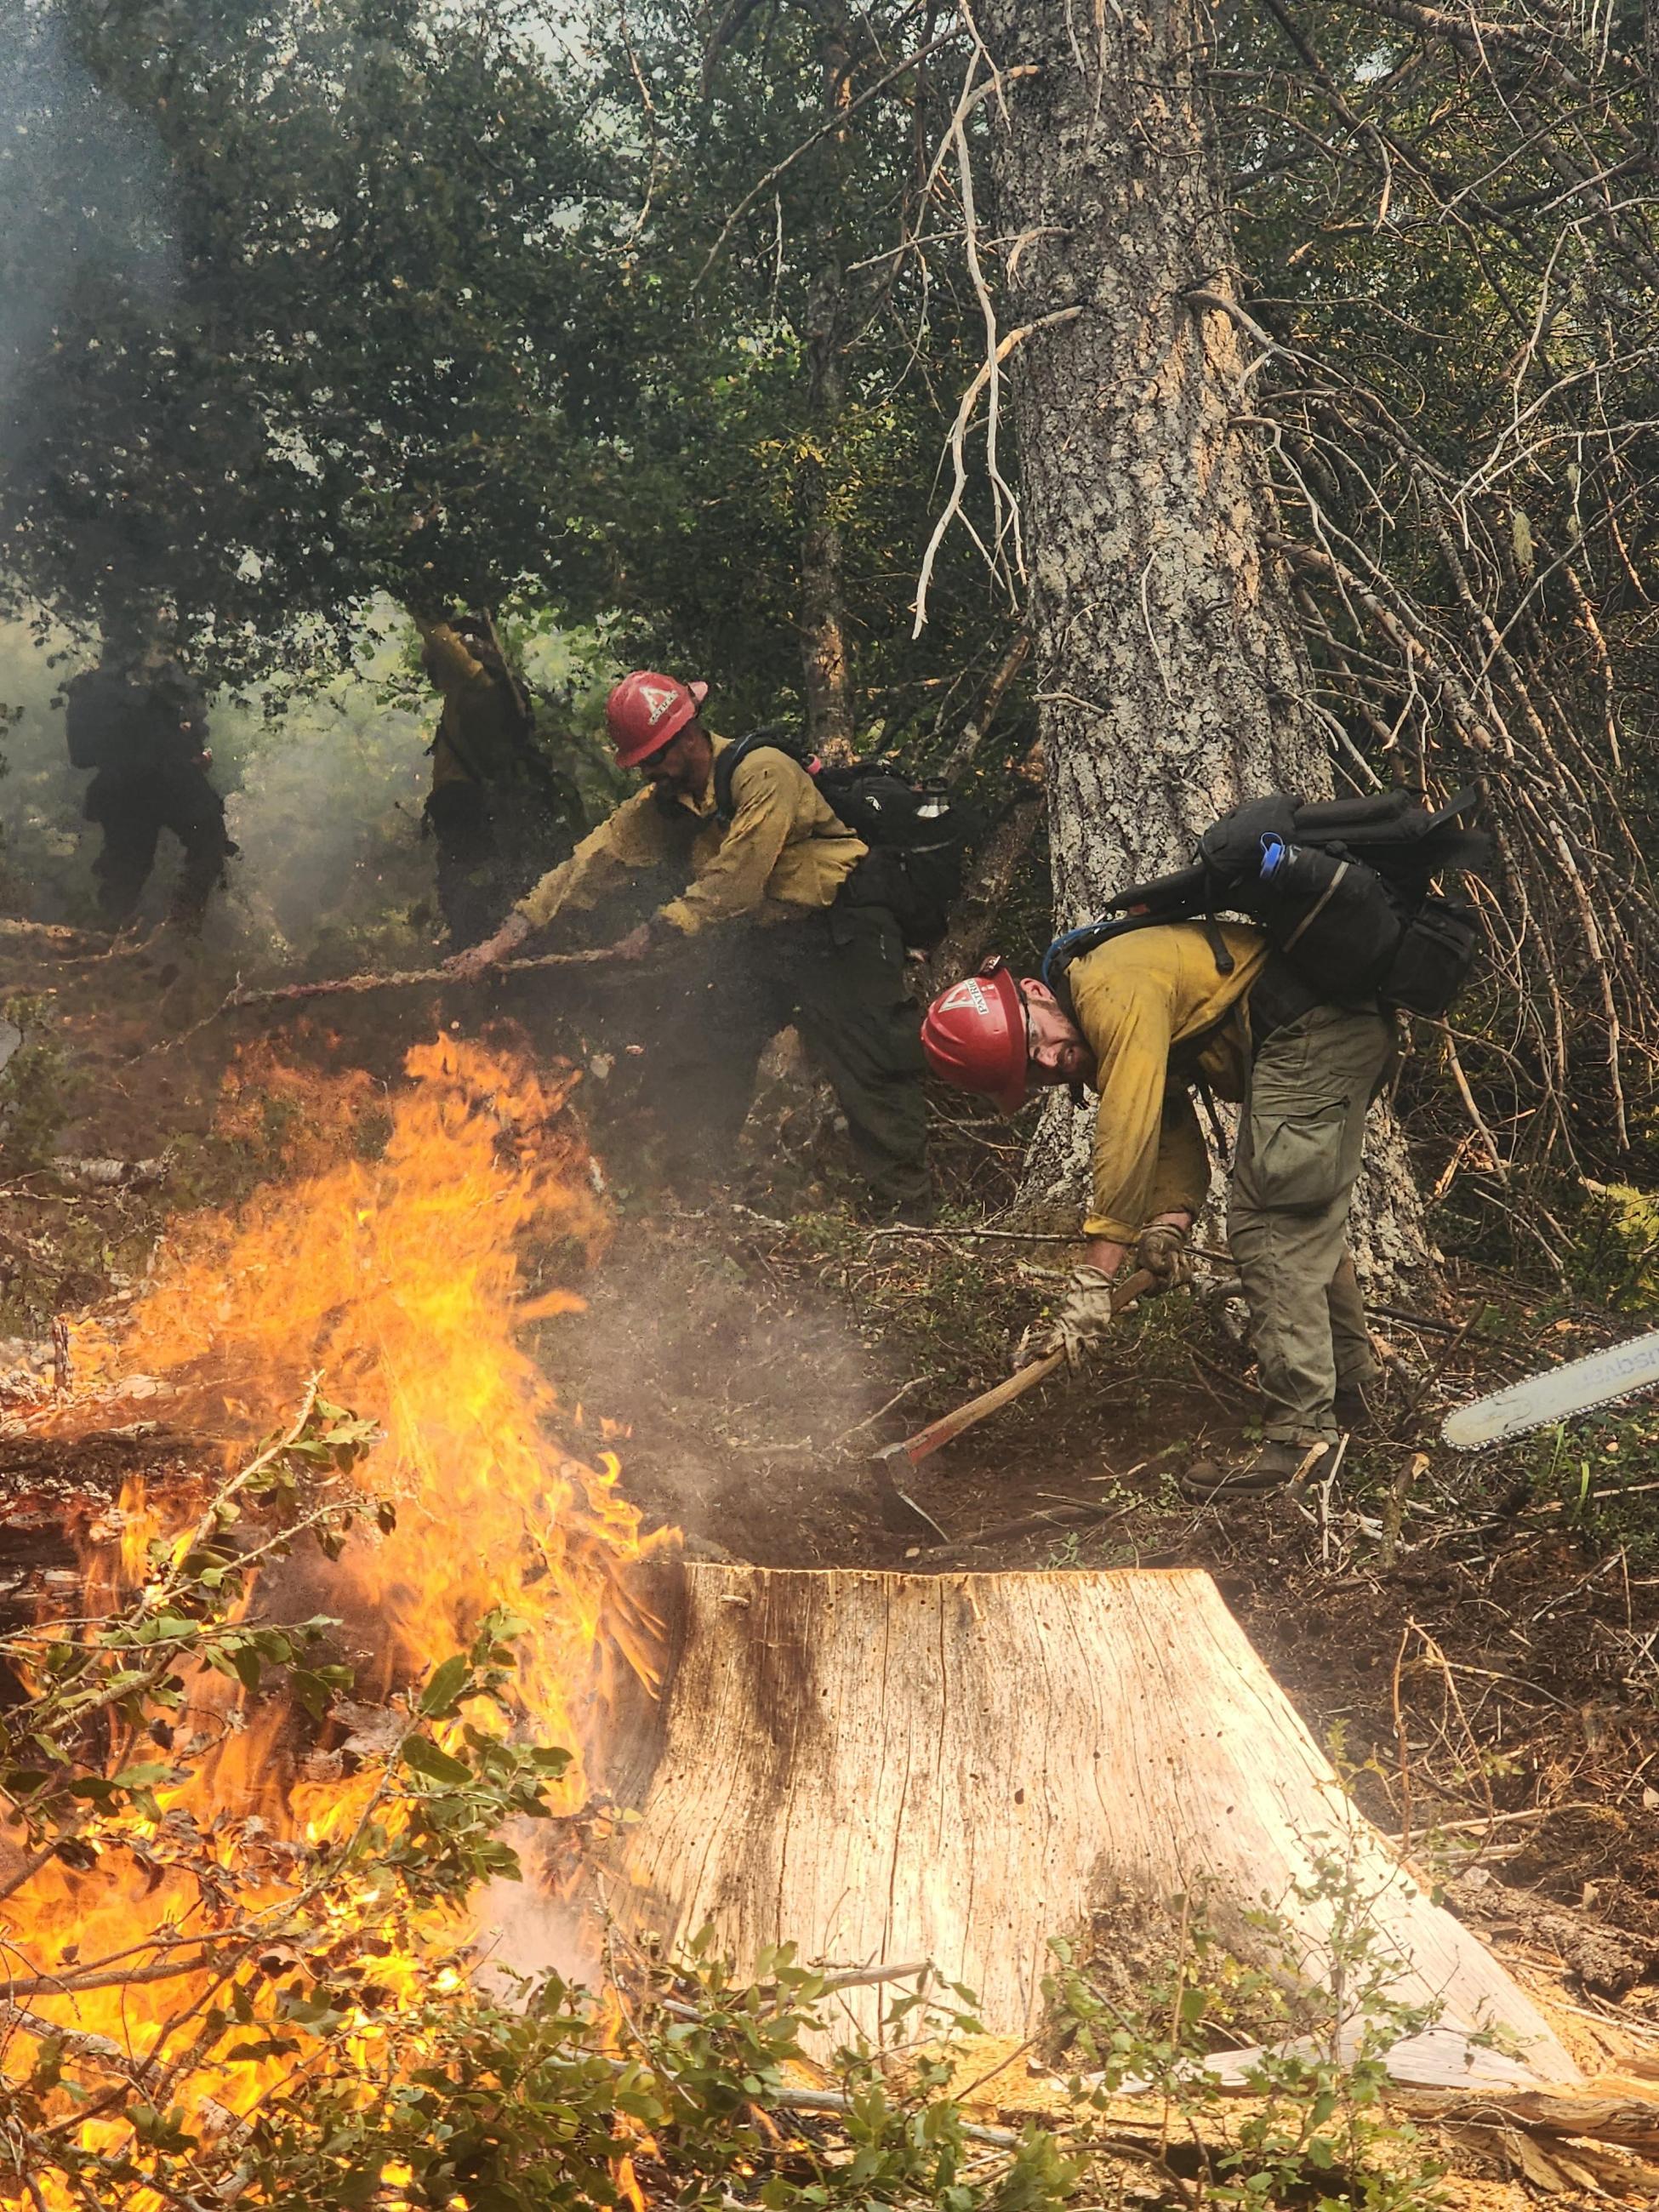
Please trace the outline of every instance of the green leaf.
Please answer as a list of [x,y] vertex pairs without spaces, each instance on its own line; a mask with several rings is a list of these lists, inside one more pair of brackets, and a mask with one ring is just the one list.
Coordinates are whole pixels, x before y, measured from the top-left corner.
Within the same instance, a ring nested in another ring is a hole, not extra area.
[[418,1710],[422,1716],[429,1717],[445,1717],[454,1710],[462,1689],[471,1678],[471,1668],[468,1660],[460,1655],[455,1655],[443,1662],[434,1670],[420,1698]]
[[288,1678],[291,1690],[306,1711],[313,1718],[321,1719],[328,1710],[334,1694],[332,1687],[320,1674],[311,1669],[295,1668]]
[[179,1778],[179,1770],[167,1763],[147,1761],[136,1763],[118,1771],[111,1779],[112,1786],[118,1789],[139,1790],[152,1788]]
[[451,1786],[462,1786],[473,1779],[471,1768],[448,1754],[427,1738],[413,1735],[404,1741],[399,1751],[404,1762],[417,1774]]
[[258,2061],[272,2057],[293,2054],[300,2050],[301,2045],[290,2039],[266,2037],[235,2045],[222,2055],[225,2063],[241,2061]]

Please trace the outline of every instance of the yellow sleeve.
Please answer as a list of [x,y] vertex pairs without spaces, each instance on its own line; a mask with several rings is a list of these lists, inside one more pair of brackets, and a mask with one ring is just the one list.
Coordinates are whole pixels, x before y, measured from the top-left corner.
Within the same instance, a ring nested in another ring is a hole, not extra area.
[[665,819],[650,787],[635,793],[580,842],[569,858],[542,878],[514,908],[536,927],[544,927],[566,908],[586,911],[629,871],[665,864],[678,848],[674,825]]
[[1184,1088],[1166,1091],[1156,1169],[1142,1225],[1164,1213],[1184,1209],[1196,1215],[1208,1194],[1211,1162],[1191,1093]]
[[805,780],[803,770],[774,749],[763,749],[742,760],[732,780],[733,817],[715,851],[684,894],[663,908],[662,919],[686,936],[753,911],[761,903],[773,871],[796,823],[796,779]]
[[416,619],[424,642],[433,681],[447,695],[479,683],[489,686],[492,680],[489,670],[469,650],[457,632],[447,623],[428,623]]
[[1099,1103],[1093,1147],[1091,1209],[1082,1231],[1085,1237],[1132,1243],[1150,1216],[1160,1158],[1168,1061],[1171,1045],[1168,993],[1130,974],[1121,974],[1079,1008],[1080,1024],[1096,1053]]

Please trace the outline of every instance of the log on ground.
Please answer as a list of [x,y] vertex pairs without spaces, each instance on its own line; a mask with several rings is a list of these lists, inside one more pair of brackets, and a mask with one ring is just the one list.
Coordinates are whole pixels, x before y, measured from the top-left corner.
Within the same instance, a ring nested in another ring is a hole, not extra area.
[[[669,1643],[661,1698],[647,1719],[617,1733],[606,1780],[617,1802],[640,1814],[616,1839],[606,1900],[628,1930],[684,1943],[706,1924],[744,1967],[768,1945],[793,1941],[803,1958],[860,1966],[925,1957],[979,1994],[981,2016],[992,2033],[1030,2033],[1041,2021],[1048,1938],[1083,1931],[1100,1899],[1193,1897],[1229,1948],[1248,1956],[1250,1915],[1267,1903],[1292,1932],[1303,1978],[1328,1986],[1333,1909],[1319,1878],[1334,1865],[1368,1907],[1377,1954],[1393,1963],[1392,1996],[1437,2008],[1443,2030],[1461,2037],[1497,2027],[1525,2051],[1516,2083],[1574,2083],[1578,2070],[1540,2008],[1469,1930],[1433,1901],[1348,1799],[1332,1768],[1202,1571],[921,1576],[845,1570],[818,1572],[685,1564],[664,1595]],[[883,1993],[864,1989],[844,2000],[867,2033],[876,2028]]]

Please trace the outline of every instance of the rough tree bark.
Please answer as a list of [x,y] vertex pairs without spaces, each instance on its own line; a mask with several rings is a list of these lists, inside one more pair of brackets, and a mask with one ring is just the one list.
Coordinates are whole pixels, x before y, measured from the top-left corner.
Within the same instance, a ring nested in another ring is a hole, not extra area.
[[[1042,823],[1043,770],[1042,748],[1038,743],[1012,768],[1012,796],[1006,812],[980,844],[951,916],[949,929],[930,959],[930,988],[940,990],[976,968],[991,950],[1000,915]],[[943,781],[952,784],[968,770],[1030,655],[1030,635],[1022,628],[1010,642],[980,702],[939,771]]]
[[[1332,1988],[1334,1898],[1317,1876],[1335,1868],[1350,1910],[1363,1911],[1395,1996],[1440,2013],[1435,2046],[1401,2055],[1419,2079],[1455,2046],[1460,2081],[1571,2082],[1577,2071],[1541,2012],[1469,1930],[1432,1901],[1343,1794],[1334,1774],[1202,1571],[920,1576],[686,1565],[662,1592],[668,1635],[660,1703],[609,1733],[605,1788],[640,1819],[617,1831],[607,1907],[630,1932],[687,1941],[706,1924],[745,1966],[766,1946],[793,1941],[804,1957],[862,1969],[926,1959],[975,1990],[989,2032],[1025,2035],[1039,2023],[1050,1936],[1085,1935],[1101,1910],[1157,1924],[1185,1894],[1234,1954],[1280,1972],[1285,1960],[1251,1921],[1265,1899],[1282,1919],[1303,1980]],[[1509,2028],[1525,2053],[1523,2065],[1467,2050],[1462,2039],[1485,2022]],[[861,2027],[874,2032],[883,1993],[866,1988],[844,1998]]]
[[[1237,290],[1214,125],[1203,81],[1207,16],[1196,0],[1080,13],[1066,0],[984,0],[975,19],[1001,82],[980,106],[1005,250],[1005,311],[1012,329],[1075,308],[1073,319],[1036,330],[1010,355],[1007,373],[1017,432],[1058,926],[1085,919],[1116,889],[1188,860],[1193,834],[1242,797],[1279,787],[1320,797],[1332,787],[1328,756],[1286,574],[1262,542],[1270,531],[1271,495],[1247,426],[1250,363],[1231,317],[1191,301],[1195,289],[1226,300]],[[1388,1276],[1423,1266],[1427,1252],[1420,1206],[1393,1130],[1379,1133],[1366,1212],[1372,1273]],[[1047,1116],[1027,1175],[1027,1210],[1078,1188],[1078,1131],[1063,1102]]]

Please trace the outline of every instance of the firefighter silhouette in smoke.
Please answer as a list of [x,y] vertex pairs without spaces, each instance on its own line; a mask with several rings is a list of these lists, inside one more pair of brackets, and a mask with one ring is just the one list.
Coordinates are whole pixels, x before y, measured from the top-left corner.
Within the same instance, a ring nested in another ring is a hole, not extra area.
[[534,713],[527,691],[507,664],[489,615],[463,615],[433,620],[417,611],[414,617],[422,638],[422,667],[444,701],[438,729],[429,750],[434,767],[424,816],[437,844],[437,895],[453,951],[469,947],[490,933],[502,911],[572,848],[568,823],[580,814],[576,794],[544,760],[534,738]]
[[172,650],[161,617],[129,617],[107,624],[100,662],[72,680],[65,693],[67,742],[72,765],[95,771],[83,802],[83,816],[103,830],[102,848],[94,865],[99,912],[107,928],[118,931],[132,919],[155,863],[161,832],[169,830],[183,848],[184,859],[167,917],[175,928],[198,933],[213,890],[223,887],[225,863],[238,849],[226,835],[224,804],[206,773],[211,763],[206,707],[201,690]]

